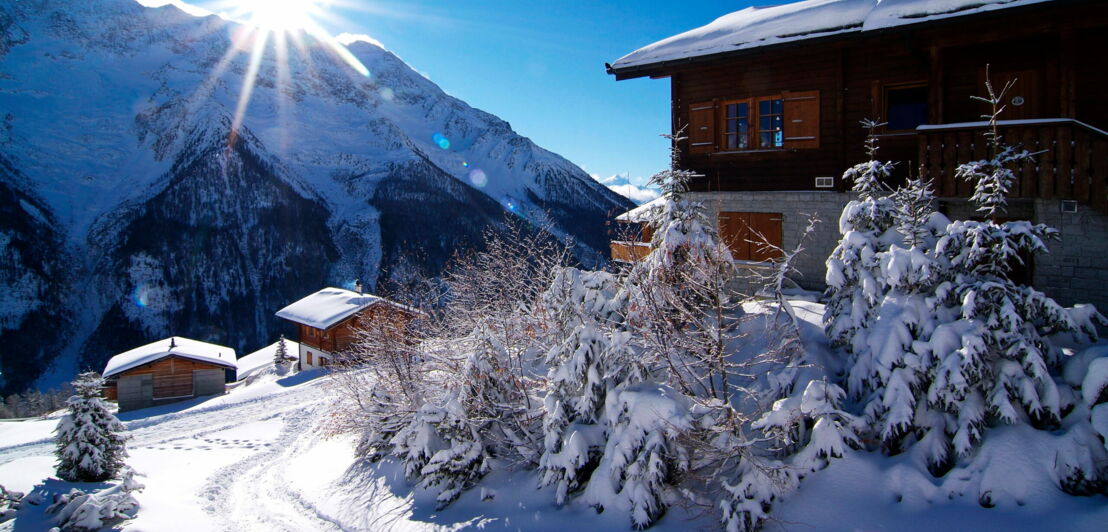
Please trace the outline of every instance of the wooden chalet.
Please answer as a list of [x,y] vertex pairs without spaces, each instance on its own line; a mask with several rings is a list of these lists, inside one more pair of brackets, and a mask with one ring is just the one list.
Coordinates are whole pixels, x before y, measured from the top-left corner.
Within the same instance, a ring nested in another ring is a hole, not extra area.
[[396,319],[409,321],[418,311],[376,295],[361,293],[359,284],[354,291],[330,287],[309,295],[289,305],[277,312],[277,316],[297,324],[298,330],[299,369],[304,370],[326,367],[333,363],[339,355],[356,341],[358,332],[375,321]]
[[111,358],[102,373],[106,380],[105,398],[118,401],[120,412],[207,395],[221,394],[225,392],[226,372],[237,369],[235,349],[180,337],[171,337],[127,351]]
[[[679,143],[681,165],[703,175],[691,182],[692,198],[704,202],[718,218],[720,232],[738,261],[775,258],[747,242],[755,230],[773,243],[791,249],[804,228],[807,214],[817,214],[823,222],[800,265],[803,285],[820,289],[824,275],[823,262],[838,240],[836,219],[851,195],[840,177],[845,169],[865,159],[863,119],[875,118],[888,123],[879,130],[881,159],[899,161],[897,181],[912,173],[933,180],[941,211],[953,219],[976,216],[966,200],[973,186],[953,178],[956,165],[986,157],[983,118],[989,107],[971,97],[985,94],[986,74],[997,88],[1012,80],[999,127],[1005,141],[1039,153],[1036,162],[1019,168],[1009,215],[1049,224],[1062,232],[1062,242],[1051,244],[1051,255],[1036,258],[1030,273],[1036,286],[1066,304],[1087,300],[1108,307],[1108,289],[1090,295],[1089,284],[1104,285],[1108,277],[1108,99],[1103,96],[1108,77],[1101,55],[1108,49],[1108,2],[1087,0],[810,0],[771,7],[750,8],[726,15],[707,25],[639,49],[607,66],[617,80],[644,77],[669,79],[671,90],[670,109],[674,131],[684,130],[687,139]],[[612,244],[613,258],[633,258],[630,238]]]

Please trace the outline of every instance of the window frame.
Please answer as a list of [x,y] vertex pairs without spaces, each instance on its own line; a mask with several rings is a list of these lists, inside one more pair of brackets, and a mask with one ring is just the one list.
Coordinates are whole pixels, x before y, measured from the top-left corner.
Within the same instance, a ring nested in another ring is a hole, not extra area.
[[[783,93],[755,96],[746,98],[722,100],[719,104],[719,122],[720,148],[716,153],[724,154],[775,151],[784,151],[789,149],[784,143],[785,97]],[[763,116],[759,108],[762,101],[780,101],[781,113],[772,113],[768,116],[781,116],[780,126],[776,131],[779,135],[780,146],[761,147],[760,142],[762,133],[761,122]],[[733,119],[728,116],[728,105],[747,104],[747,113],[746,117],[747,129],[745,135],[747,144],[747,148],[728,148],[728,141],[730,136],[738,137],[738,133],[728,133],[728,122]]]
[[[909,89],[930,89],[927,80],[919,80],[910,82],[882,85],[880,94],[881,98],[881,112],[882,120],[887,124],[883,128],[885,133],[902,133],[915,132],[917,128],[903,129],[895,129],[888,127],[887,122],[890,116],[889,106],[890,102],[889,93],[893,91]],[[928,91],[925,101],[927,108],[927,115],[923,124],[930,123],[930,95]]]

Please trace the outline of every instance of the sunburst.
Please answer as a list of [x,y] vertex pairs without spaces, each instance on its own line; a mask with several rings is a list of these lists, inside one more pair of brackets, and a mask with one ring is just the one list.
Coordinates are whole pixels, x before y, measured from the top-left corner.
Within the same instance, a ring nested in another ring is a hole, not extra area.
[[[234,141],[245,117],[257,81],[258,73],[268,46],[272,40],[276,62],[278,94],[290,83],[288,63],[290,43],[303,57],[308,57],[306,40],[310,39],[325,46],[360,76],[369,77],[370,72],[338,39],[324,28],[321,22],[328,20],[330,8],[334,7],[334,2],[327,0],[222,0],[206,7],[226,18],[244,25],[232,35],[233,44],[213,71],[210,80],[214,82],[234,59],[242,53],[249,53],[248,64],[234,114],[230,142]],[[278,99],[279,113],[283,116],[284,103],[279,95]]]

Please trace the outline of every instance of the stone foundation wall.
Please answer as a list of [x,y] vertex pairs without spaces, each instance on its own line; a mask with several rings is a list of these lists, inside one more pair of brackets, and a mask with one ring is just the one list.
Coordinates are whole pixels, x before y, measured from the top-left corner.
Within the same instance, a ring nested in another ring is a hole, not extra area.
[[789,191],[779,192],[771,191],[766,192],[734,192],[690,193],[686,195],[689,199],[703,203],[713,220],[717,218],[719,212],[756,212],[779,213],[783,214],[782,229],[782,243],[785,250],[794,250],[808,223],[808,215],[816,215],[820,221],[805,243],[805,250],[799,255],[794,263],[800,275],[792,277],[803,289],[822,290],[825,286],[825,261],[839,241],[838,223],[842,210],[855,194],[830,191]]
[[[1032,285],[1065,306],[1071,306],[1077,303],[1092,303],[1108,315],[1108,217],[1084,205],[1078,205],[1078,213],[1061,213],[1060,200],[1023,200],[1013,199],[1007,216],[1014,219],[1030,219],[1036,223],[1044,223],[1060,231],[1062,240],[1047,242],[1051,253],[1034,257]],[[713,220],[722,211],[779,213],[783,214],[782,231],[783,248],[790,250],[795,247],[807,223],[807,214],[815,214],[821,220],[795,264],[801,275],[794,278],[803,288],[817,290],[824,289],[825,261],[839,241],[838,221],[843,208],[856,194],[827,191],[799,191],[771,192],[738,192],[688,193],[687,198],[703,203]],[[976,216],[973,206],[963,199],[944,199],[939,201],[938,209],[952,219],[966,219]]]
[[1033,273],[1033,287],[1047,294],[1064,306],[1071,306],[1077,303],[1092,303],[1103,313],[1108,312],[1108,217],[1086,205],[1078,204],[1076,213],[1061,213],[1060,200],[1039,200],[1034,201],[1035,213],[1034,222],[1048,225],[1061,232],[1061,241],[1047,241],[1050,253],[1036,256]]

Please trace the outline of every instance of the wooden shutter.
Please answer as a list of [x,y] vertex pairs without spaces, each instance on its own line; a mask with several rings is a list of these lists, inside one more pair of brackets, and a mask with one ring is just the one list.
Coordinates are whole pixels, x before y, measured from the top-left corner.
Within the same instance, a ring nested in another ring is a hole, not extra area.
[[689,125],[687,133],[689,148],[689,153],[708,153],[716,151],[716,107],[714,102],[703,102],[689,105]]
[[819,148],[819,140],[820,113],[819,104],[819,91],[803,91],[799,92],[787,92],[783,96],[784,147],[798,149]]

